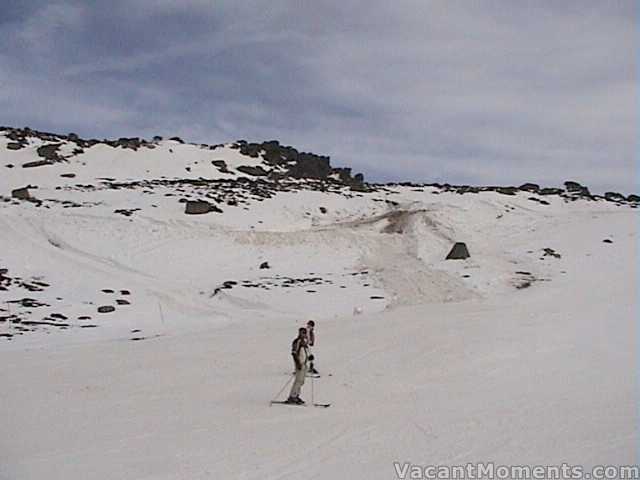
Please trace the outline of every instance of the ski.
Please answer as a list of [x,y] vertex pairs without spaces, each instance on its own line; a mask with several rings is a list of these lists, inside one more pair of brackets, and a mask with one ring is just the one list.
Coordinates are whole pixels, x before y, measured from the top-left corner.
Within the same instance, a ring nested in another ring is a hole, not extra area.
[[282,401],[271,401],[270,403],[271,405],[278,404],[282,405],[301,406],[307,406],[306,404],[290,403],[292,402]]
[[[309,406],[309,404],[302,404],[292,403],[285,401],[271,401],[270,404],[272,405],[276,404],[281,405],[286,405],[304,407]],[[312,406],[320,408],[327,408],[331,406],[331,403],[313,403]]]

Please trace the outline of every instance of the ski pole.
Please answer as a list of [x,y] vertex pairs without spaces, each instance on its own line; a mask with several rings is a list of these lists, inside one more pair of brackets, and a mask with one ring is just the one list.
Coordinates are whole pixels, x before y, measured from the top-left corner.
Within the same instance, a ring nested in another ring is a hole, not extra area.
[[274,401],[277,400],[277,399],[281,394],[289,385],[293,380],[295,377],[292,375],[290,379],[287,380],[287,381],[275,396]]

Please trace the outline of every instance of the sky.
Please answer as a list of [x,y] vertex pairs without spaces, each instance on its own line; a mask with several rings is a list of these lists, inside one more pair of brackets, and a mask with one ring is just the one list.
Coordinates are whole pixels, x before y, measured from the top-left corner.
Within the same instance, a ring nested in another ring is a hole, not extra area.
[[574,179],[597,191],[639,192],[638,45],[639,6],[635,0],[518,0],[383,0],[208,0],[152,0],[72,1],[0,0],[0,124],[98,138],[125,137],[180,136],[187,141],[214,144],[237,140],[260,141],[275,139],[304,151],[331,156],[333,166],[350,166],[371,181],[401,181],[515,185],[530,181],[553,187]]

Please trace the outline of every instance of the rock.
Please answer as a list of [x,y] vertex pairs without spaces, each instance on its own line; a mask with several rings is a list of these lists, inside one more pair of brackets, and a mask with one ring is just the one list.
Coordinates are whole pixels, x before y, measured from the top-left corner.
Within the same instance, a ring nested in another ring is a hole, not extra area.
[[564,182],[565,188],[566,190],[570,192],[578,192],[582,189],[582,185],[580,183],[573,181],[566,181]]
[[563,193],[564,192],[562,189],[556,188],[541,188],[538,193],[541,195],[558,195]]
[[253,158],[258,158],[260,153],[262,149],[262,146],[256,143],[249,143],[242,141],[238,142],[240,150],[240,153],[246,156]]
[[130,305],[130,302],[128,300],[122,299],[116,299],[116,303],[119,305]]
[[59,175],[64,178],[75,178],[76,176],[76,174],[74,173],[67,173]]
[[237,167],[237,170],[248,175],[255,176],[267,176],[268,172],[263,168],[259,166],[248,166],[245,165]]
[[472,186],[468,186],[464,185],[466,186],[461,186],[457,188],[456,192],[459,194],[472,193],[476,194],[483,190],[480,189],[482,188]]
[[38,148],[37,151],[38,156],[50,161],[57,161],[62,158],[57,154],[58,150],[62,144],[58,143],[52,144],[44,145]]
[[139,208],[135,208],[133,209],[118,209],[114,210],[115,215],[116,214],[120,214],[124,216],[129,217],[135,212],[140,210]]
[[575,181],[564,181],[565,188],[567,192],[581,196],[585,196],[590,197],[591,195],[588,188]]
[[465,259],[470,257],[468,249],[465,243],[461,242],[456,242],[449,253],[446,258],[447,260],[456,259]]
[[185,143],[181,138],[176,136],[177,137],[171,137],[169,140],[177,142],[183,144]]
[[265,261],[266,262],[261,263],[259,268],[262,269],[269,269],[270,267],[269,263]]
[[605,239],[604,238],[603,243],[607,243],[610,244],[614,242],[610,239]]
[[6,148],[9,150],[19,150],[23,148],[24,148],[24,144],[16,142],[11,142],[6,145]]
[[289,170],[289,175],[295,178],[308,178],[325,179],[332,174],[332,170],[329,157],[325,156],[320,156],[309,153],[300,153],[296,162]]
[[519,190],[515,187],[495,187],[495,191],[498,193],[505,195],[516,195],[518,191]]
[[327,213],[327,209],[325,207],[321,206],[320,205],[319,209],[322,214],[326,214]]
[[525,183],[518,188],[521,190],[532,192],[537,192],[540,190],[540,186],[536,184],[532,183]]
[[523,280],[521,280],[515,285],[516,289],[525,289],[531,287],[532,283],[532,281],[527,279]]
[[625,196],[619,193],[615,192],[606,192],[604,195],[605,199],[609,201],[621,202],[626,201],[626,200]]
[[222,173],[231,173],[228,169],[226,162],[223,160],[213,160],[211,163]]
[[50,165],[54,162],[47,160],[39,160],[41,161],[36,161],[28,162],[22,165],[22,168],[31,168],[48,165]]
[[115,307],[111,306],[101,306],[97,308],[97,311],[100,313],[110,313],[115,311],[116,310]]
[[543,251],[543,256],[551,256],[555,258],[561,258],[561,254],[557,253],[554,249],[550,248],[544,248]]
[[636,203],[640,202],[640,196],[633,194],[629,194],[631,195],[627,196],[627,201]]
[[221,213],[222,210],[206,201],[186,201],[185,214],[205,214],[211,212]]
[[351,191],[364,192],[369,192],[370,190],[366,185],[362,184],[354,184],[349,187]]
[[21,200],[29,200],[32,198],[29,192],[28,188],[25,187],[23,188],[16,189],[11,192],[12,198],[15,198]]
[[539,203],[543,205],[550,205],[550,203],[548,201],[536,198],[537,197],[529,197],[528,200],[533,201]]
[[125,148],[131,149],[137,151],[141,146],[141,140],[137,137],[128,138],[122,137],[116,141],[116,145]]

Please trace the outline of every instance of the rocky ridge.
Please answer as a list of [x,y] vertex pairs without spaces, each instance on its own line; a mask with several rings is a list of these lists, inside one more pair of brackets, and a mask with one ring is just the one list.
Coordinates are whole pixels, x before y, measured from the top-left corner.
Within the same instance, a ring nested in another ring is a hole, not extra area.
[[[525,183],[519,186],[481,186],[407,182],[391,183],[367,183],[362,173],[352,174],[352,169],[347,167],[332,167],[330,157],[307,152],[301,152],[290,146],[282,145],[275,140],[258,143],[239,140],[227,145],[190,144],[202,149],[214,151],[225,146],[238,151],[244,156],[262,161],[265,166],[253,165],[239,166],[237,170],[249,176],[232,179],[199,179],[169,180],[165,179],[133,181],[127,183],[104,180],[100,186],[88,185],[65,186],[70,189],[93,189],[146,188],[185,183],[197,186],[206,186],[208,196],[233,207],[240,202],[226,194],[230,188],[238,187],[259,200],[270,197],[278,191],[305,189],[324,191],[337,191],[347,187],[352,191],[364,193],[378,191],[384,191],[386,187],[406,187],[419,190],[429,187],[441,192],[454,192],[460,194],[477,194],[483,192],[494,192],[504,195],[516,195],[519,191],[533,194],[529,199],[542,205],[548,204],[544,197],[559,196],[568,202],[578,200],[605,201],[637,208],[640,196],[635,194],[626,195],[618,192],[606,192],[602,195],[592,194],[588,187],[572,180],[564,182],[564,187],[546,187],[533,183]],[[32,168],[66,162],[96,145],[103,145],[136,151],[140,149],[155,149],[164,138],[156,135],[151,141],[135,137],[123,137],[114,140],[82,139],[75,133],[59,134],[39,131],[29,128],[0,127],[0,133],[10,140],[5,149],[15,151],[27,148],[33,138],[44,143],[35,149],[40,160],[23,163],[21,168]],[[210,162],[220,173],[230,173],[224,160],[214,160]],[[64,144],[73,144],[70,152],[63,154],[59,151]],[[171,141],[186,144],[180,137],[170,137]],[[21,191],[24,200],[36,201],[26,198],[28,191]],[[14,164],[6,164],[6,168],[15,168]],[[74,174],[63,174],[69,178],[73,178]]]

